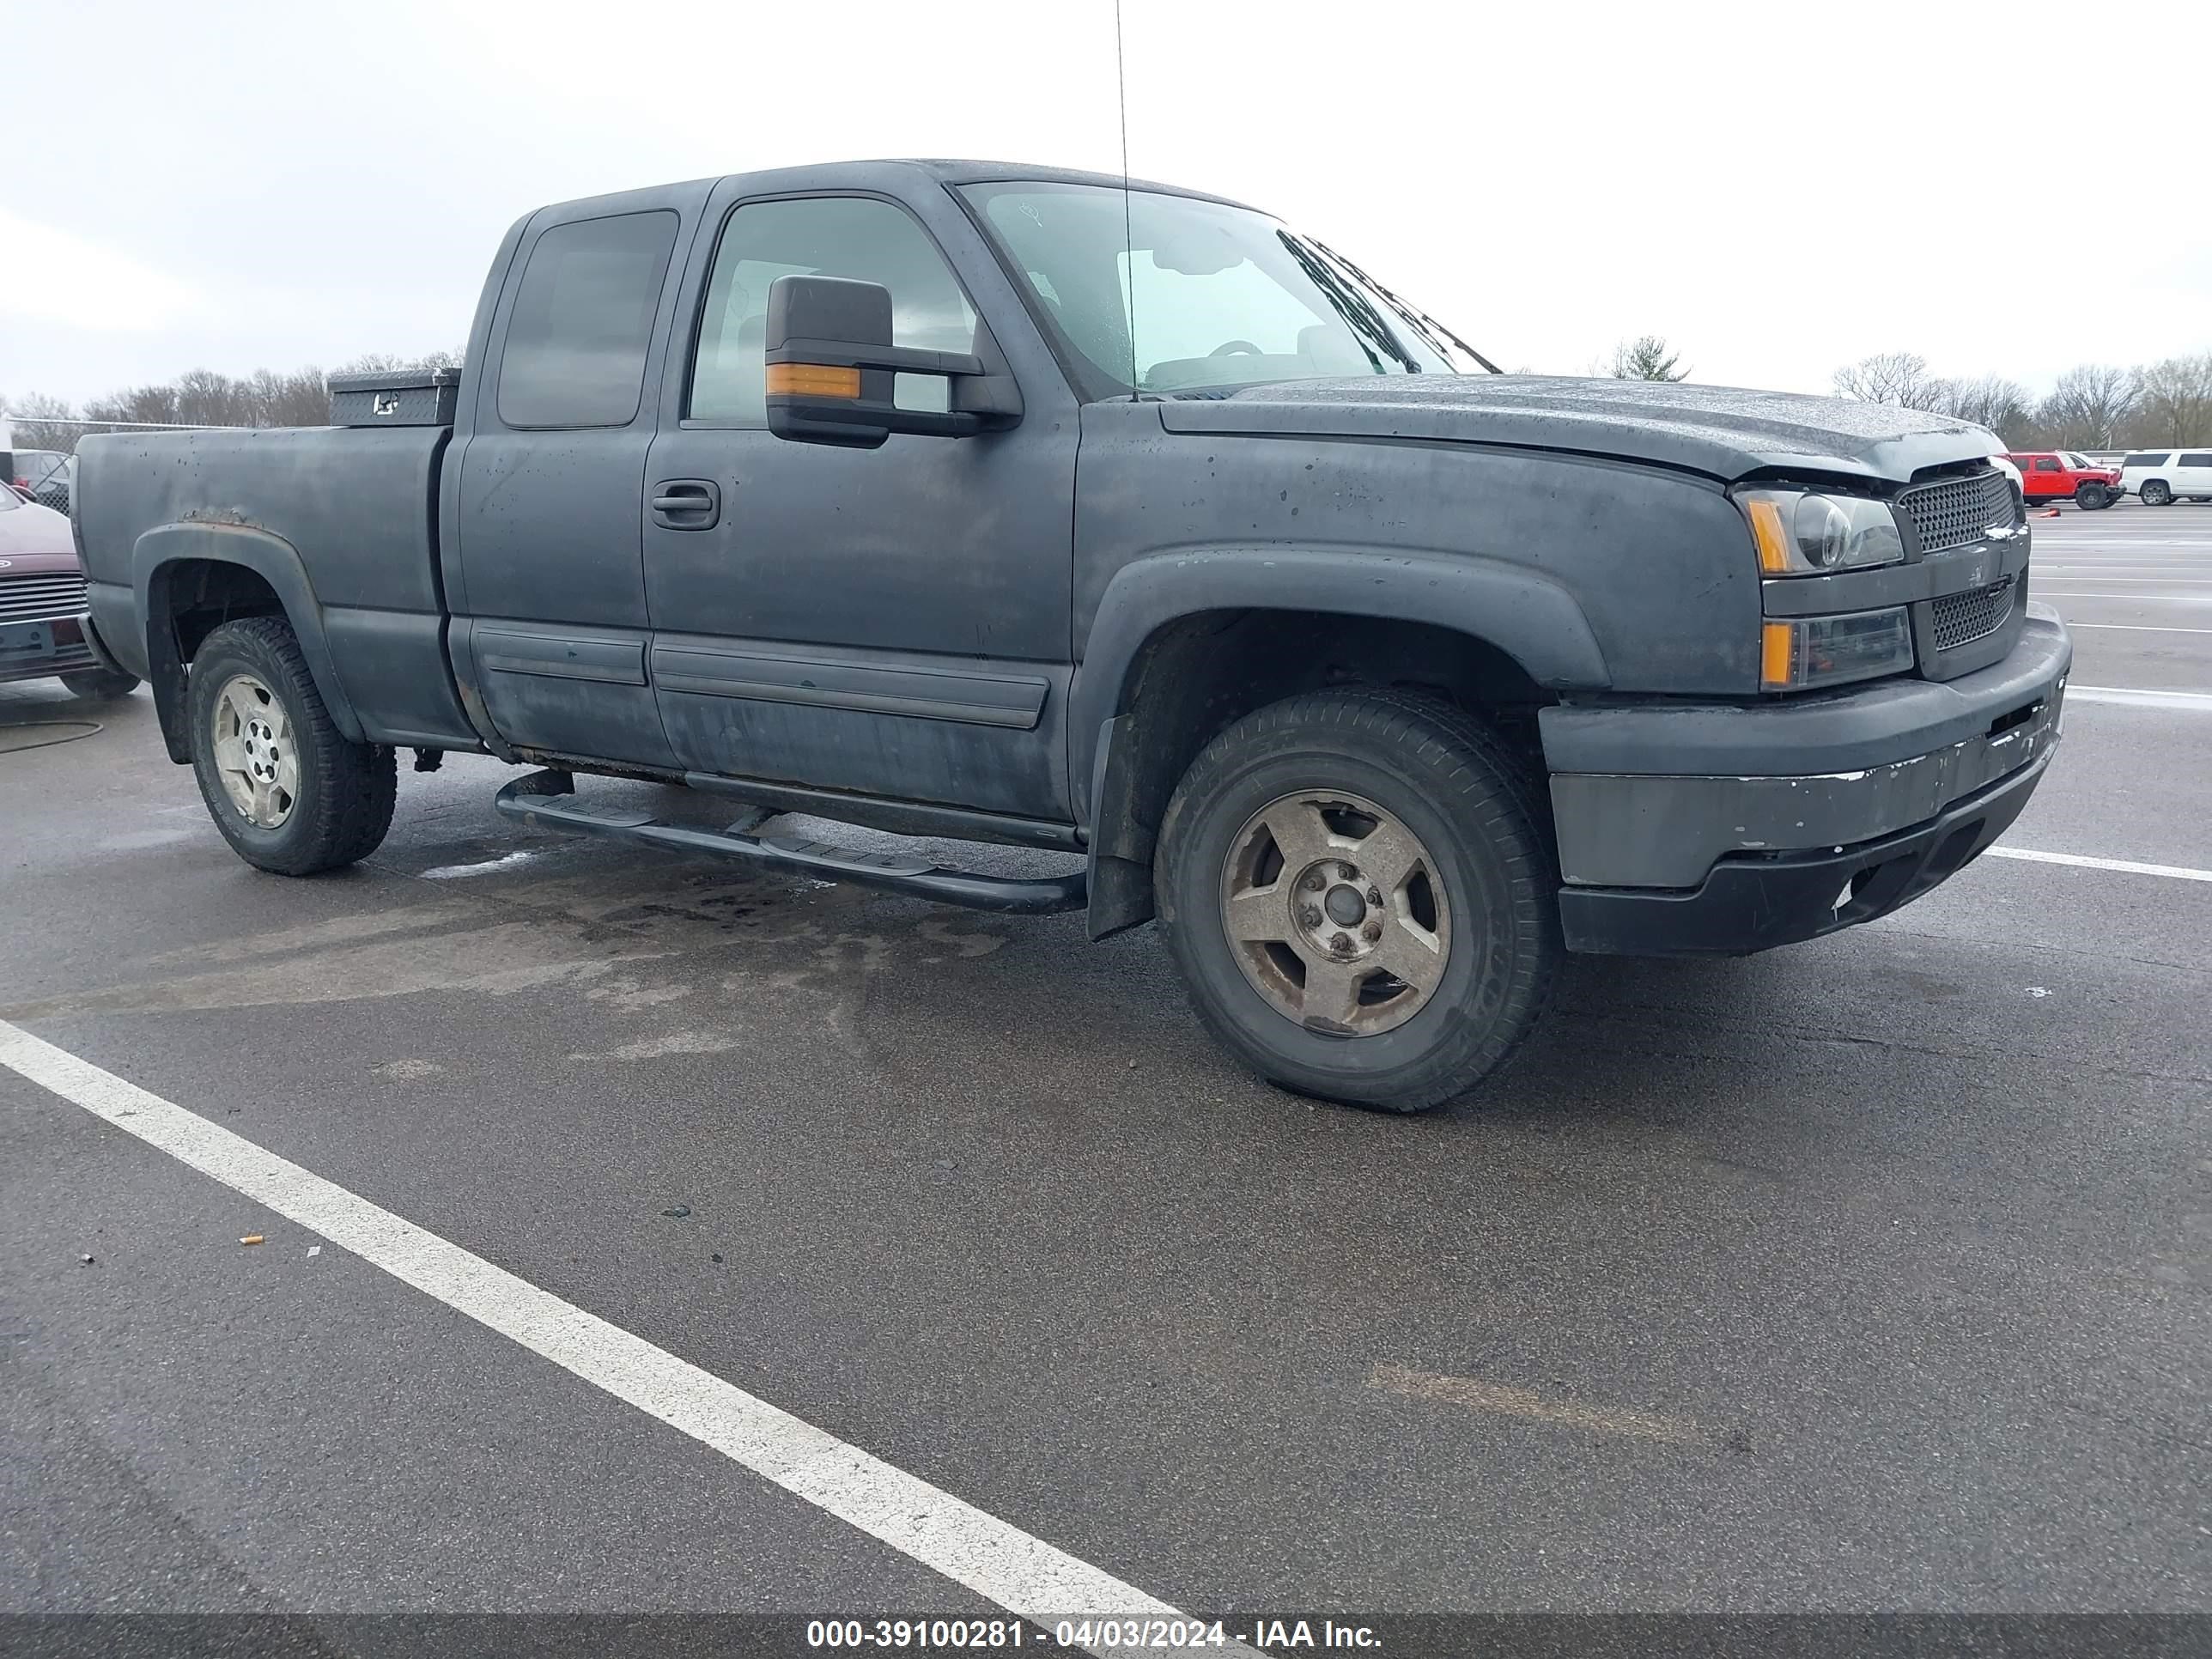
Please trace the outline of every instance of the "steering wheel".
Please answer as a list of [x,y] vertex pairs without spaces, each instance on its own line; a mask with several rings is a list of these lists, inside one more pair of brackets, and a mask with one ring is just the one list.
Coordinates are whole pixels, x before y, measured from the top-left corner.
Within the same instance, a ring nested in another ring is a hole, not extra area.
[[1247,340],[1238,339],[1224,343],[1216,347],[1208,356],[1215,357],[1235,354],[1264,355],[1259,346]]

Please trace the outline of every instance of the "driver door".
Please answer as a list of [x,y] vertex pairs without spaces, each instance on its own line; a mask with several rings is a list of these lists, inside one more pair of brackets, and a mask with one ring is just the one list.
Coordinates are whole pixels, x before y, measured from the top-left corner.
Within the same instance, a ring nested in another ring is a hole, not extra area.
[[[1012,362],[1029,412],[1012,429],[958,439],[896,434],[873,451],[783,441],[766,429],[763,331],[769,287],[777,276],[816,273],[879,283],[892,295],[896,344],[943,349],[997,350],[939,239],[967,229],[948,197],[933,224],[931,202],[845,193],[734,198],[712,204],[687,285],[696,341],[646,467],[645,580],[653,628],[652,675],[667,738],[687,769],[1064,823],[1070,819],[1063,711],[1069,678],[1075,420],[1052,417],[1055,391]],[[943,384],[922,380],[898,395],[943,403]]]

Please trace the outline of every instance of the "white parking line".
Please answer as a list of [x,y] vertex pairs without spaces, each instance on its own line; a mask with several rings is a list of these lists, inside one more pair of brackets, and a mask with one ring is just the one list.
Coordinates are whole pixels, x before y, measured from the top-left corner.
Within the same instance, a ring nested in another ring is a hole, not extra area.
[[363,1260],[1014,1613],[1041,1624],[1085,1613],[1181,1620],[1175,1607],[591,1314],[221,1127],[2,1020],[0,1065],[357,1255]]
[[2065,696],[2069,705],[2077,702],[2212,713],[2212,693],[2119,688],[2069,684]]
[[[2152,594],[2075,591],[2053,592],[2050,598],[2063,599],[2102,599],[2125,600],[2143,604],[2212,604],[2212,594]],[[2044,592],[2044,584],[2039,580],[2034,592]]]
[[2186,880],[2212,883],[2212,870],[2207,870],[1999,846],[1985,848],[1988,856]]
[[2203,635],[2212,634],[2212,629],[2197,629],[2166,626],[2126,624],[2103,624],[2076,622],[2069,619],[2065,624],[2069,630],[2093,629],[2109,631],[2151,631]]

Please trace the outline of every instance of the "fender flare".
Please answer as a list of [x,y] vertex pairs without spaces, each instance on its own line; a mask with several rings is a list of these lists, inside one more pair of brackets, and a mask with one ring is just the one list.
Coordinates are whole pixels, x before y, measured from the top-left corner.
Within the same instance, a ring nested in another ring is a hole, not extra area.
[[[1481,556],[1380,551],[1359,547],[1260,545],[1178,550],[1139,557],[1114,574],[1100,599],[1069,694],[1070,779],[1094,784],[1107,723],[1116,715],[1130,670],[1146,643],[1159,629],[1180,618],[1212,611],[1265,610],[1316,611],[1419,623],[1449,629],[1480,640],[1511,656],[1538,684],[1554,690],[1601,690],[1611,684],[1602,653],[1580,605],[1566,588],[1539,571]],[[1090,822],[1094,804],[1088,790],[1077,804],[1079,822]]]
[[340,678],[328,646],[322,613],[298,551],[289,542],[258,526],[217,522],[179,522],[157,526],[141,534],[132,548],[130,568],[135,605],[144,626],[148,660],[166,745],[172,758],[182,763],[191,758],[183,716],[184,671],[170,623],[167,585],[173,567],[187,560],[234,564],[260,575],[276,593],[324,704],[342,735],[354,743],[366,740],[361,722]]

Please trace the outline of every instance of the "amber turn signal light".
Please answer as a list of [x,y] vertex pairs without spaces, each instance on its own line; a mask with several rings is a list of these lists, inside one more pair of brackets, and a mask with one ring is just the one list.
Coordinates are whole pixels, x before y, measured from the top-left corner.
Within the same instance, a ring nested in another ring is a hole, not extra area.
[[1771,500],[1755,497],[1747,500],[1745,506],[1751,521],[1762,571],[1770,575],[1787,574],[1792,569],[1788,534],[1778,504]]
[[1763,687],[1771,690],[1788,688],[1792,683],[1795,633],[1788,623],[1768,622],[1762,628],[1761,677]]
[[789,362],[767,364],[765,393],[770,396],[795,396],[858,399],[861,394],[861,374],[858,368]]

